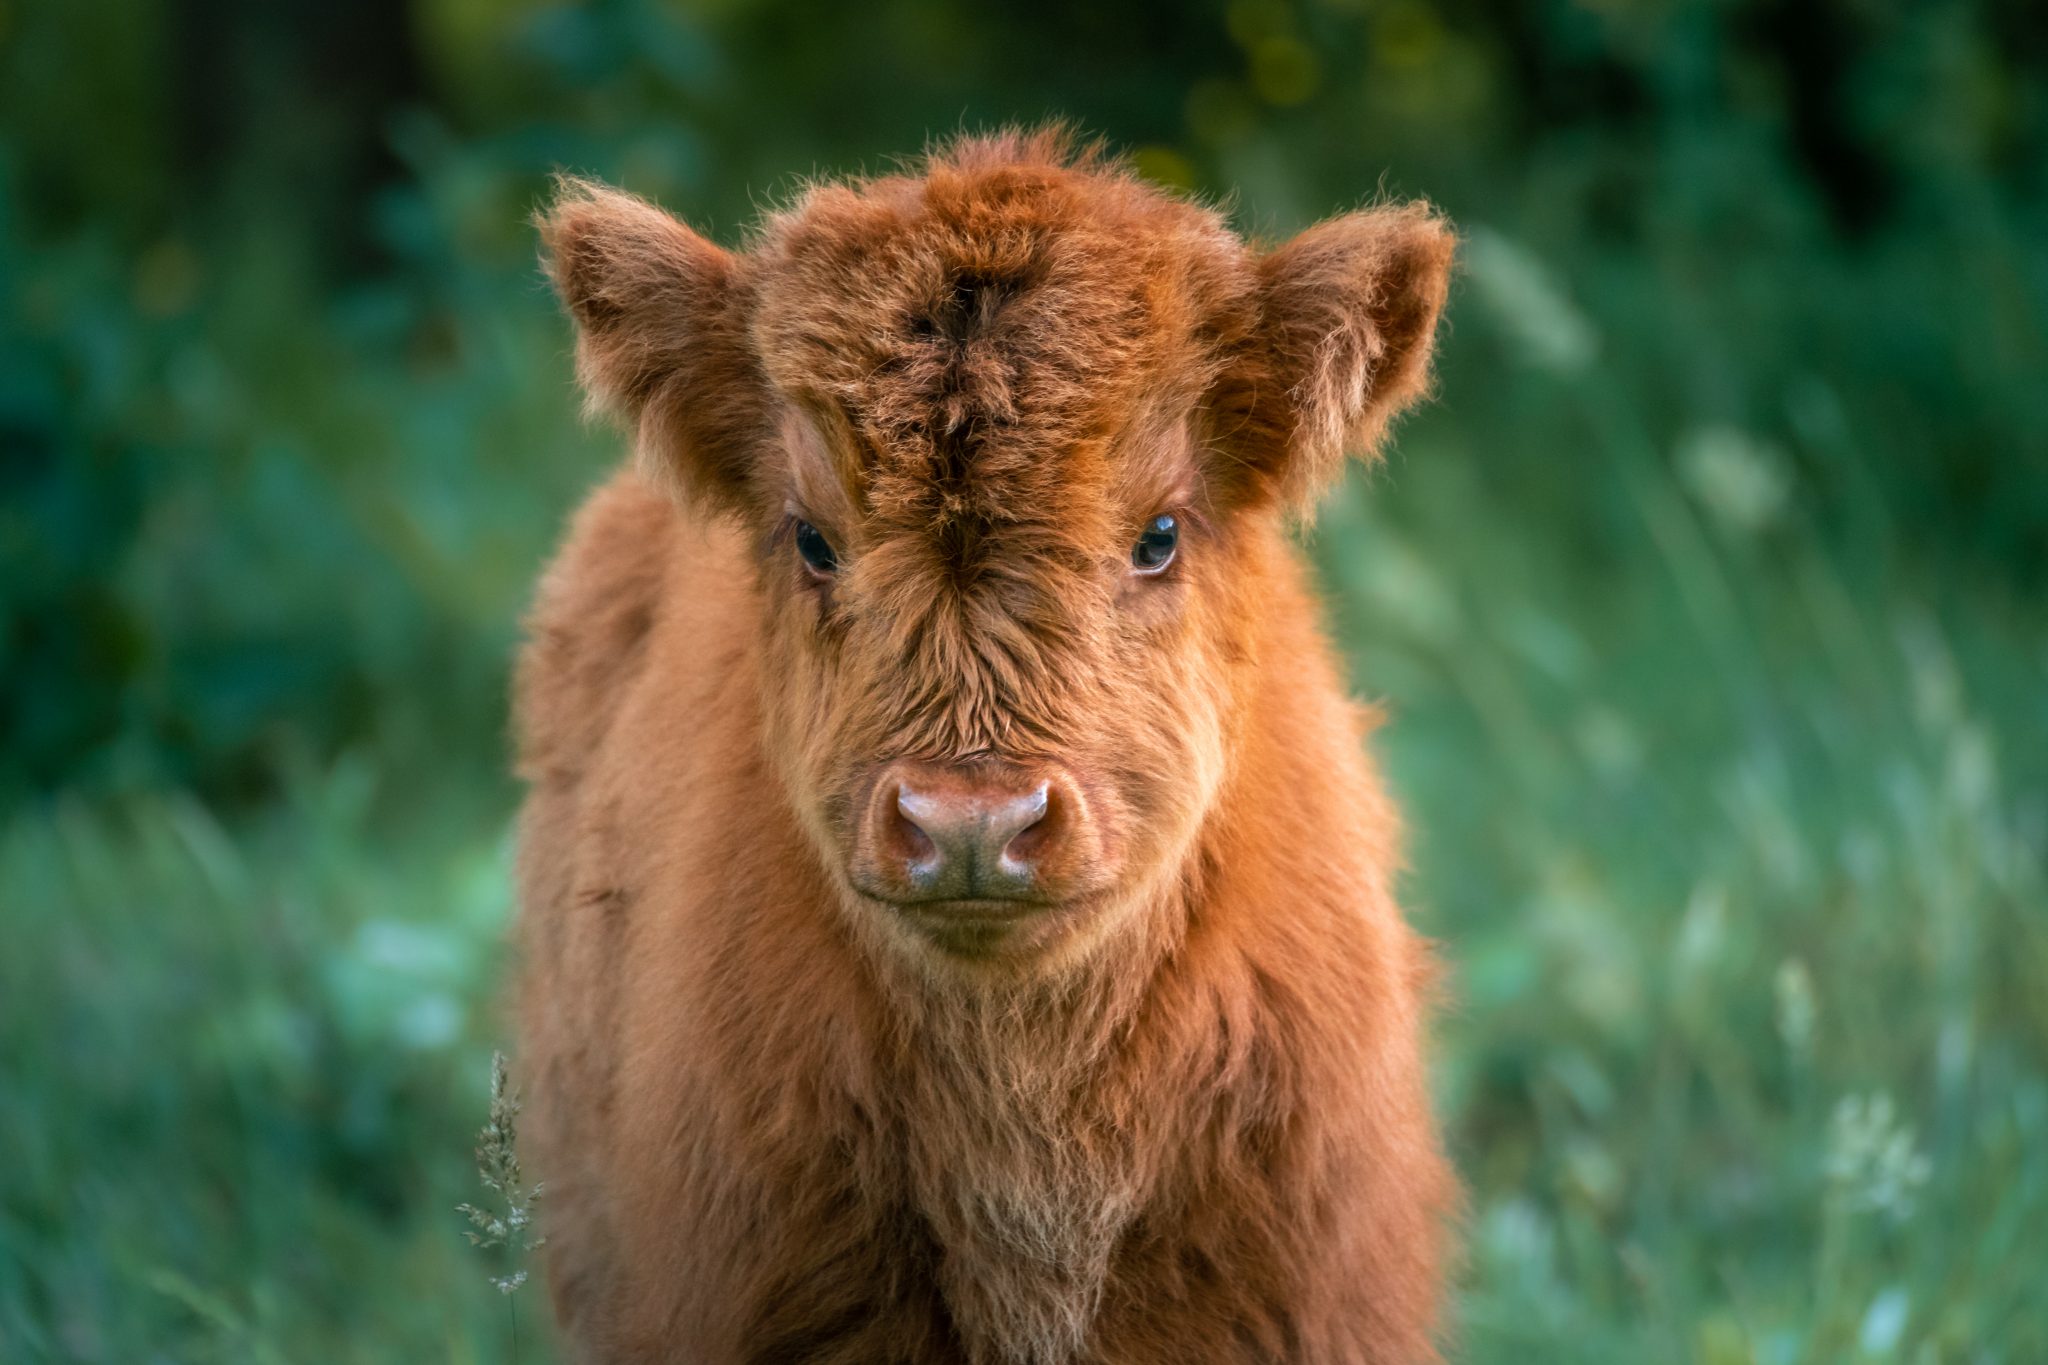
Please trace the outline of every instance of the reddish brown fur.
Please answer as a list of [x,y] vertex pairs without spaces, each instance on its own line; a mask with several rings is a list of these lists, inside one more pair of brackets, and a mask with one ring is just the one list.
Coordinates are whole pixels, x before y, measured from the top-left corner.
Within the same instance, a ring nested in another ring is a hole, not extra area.
[[[592,497],[541,587],[519,681],[520,766],[532,789],[522,823],[523,1055],[532,1164],[549,1185],[551,1281],[564,1332],[584,1361],[1418,1362],[1432,1359],[1444,1220],[1455,1196],[1429,1111],[1421,1053],[1428,960],[1392,900],[1397,820],[1360,747],[1370,719],[1344,699],[1285,521],[1423,390],[1453,239],[1425,208],[1375,208],[1333,220],[1264,255],[1244,247],[1210,210],[1159,194],[1100,158],[1046,134],[961,140],[907,175],[811,188],[743,253],[726,253],[640,200],[574,183],[542,222],[557,283],[580,328],[580,372],[595,400],[634,423],[641,462]],[[1073,772],[1105,834],[1082,894],[1012,930],[933,931],[847,885],[848,830],[878,761],[989,756]],[[1162,509],[1188,526],[1172,573],[1144,581],[1127,572],[1130,541]],[[796,513],[830,536],[844,567],[824,589],[800,571],[786,529]]]

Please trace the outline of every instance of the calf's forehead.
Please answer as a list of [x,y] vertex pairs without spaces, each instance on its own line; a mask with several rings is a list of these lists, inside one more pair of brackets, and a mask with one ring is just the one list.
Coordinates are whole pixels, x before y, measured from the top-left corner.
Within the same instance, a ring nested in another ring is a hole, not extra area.
[[753,340],[769,377],[806,412],[814,433],[791,454],[817,453],[866,515],[924,525],[949,516],[1001,521],[1076,515],[1091,506],[1147,495],[1144,485],[1172,481],[1179,420],[1221,362],[1213,339],[1250,290],[1244,250],[1211,211],[1163,195],[1125,176],[1055,167],[1010,165],[970,172],[935,164],[926,176],[818,188],[769,222],[755,251]]

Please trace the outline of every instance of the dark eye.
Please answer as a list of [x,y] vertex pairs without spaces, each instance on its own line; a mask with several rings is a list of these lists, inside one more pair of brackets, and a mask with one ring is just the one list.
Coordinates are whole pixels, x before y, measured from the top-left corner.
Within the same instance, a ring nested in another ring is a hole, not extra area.
[[1174,560],[1180,530],[1174,516],[1163,514],[1154,518],[1140,535],[1132,549],[1131,558],[1132,565],[1139,573],[1154,574],[1161,572]]
[[836,552],[825,536],[809,523],[798,520],[795,529],[795,541],[798,552],[809,570],[818,576],[831,576],[837,572],[838,562]]

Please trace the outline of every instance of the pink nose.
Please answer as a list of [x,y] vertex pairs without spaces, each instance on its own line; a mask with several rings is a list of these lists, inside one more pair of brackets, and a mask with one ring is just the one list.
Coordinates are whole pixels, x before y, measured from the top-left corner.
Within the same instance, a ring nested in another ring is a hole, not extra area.
[[997,764],[941,765],[899,762],[880,774],[858,834],[853,878],[864,892],[899,903],[987,900],[1037,900],[1049,898],[1047,868],[1060,862],[1083,813],[1071,782],[1059,774],[1024,774]]

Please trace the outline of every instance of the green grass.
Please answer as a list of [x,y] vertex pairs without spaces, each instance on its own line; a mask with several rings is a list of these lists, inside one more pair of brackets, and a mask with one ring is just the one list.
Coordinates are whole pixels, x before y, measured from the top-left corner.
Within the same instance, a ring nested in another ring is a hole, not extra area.
[[1425,475],[1418,448],[1399,477],[1459,487],[1443,499],[1381,494],[1344,506],[1327,530],[1364,550],[1330,563],[1347,594],[1359,675],[1396,700],[1381,744],[1412,803],[1420,916],[1456,967],[1440,1073],[1461,1163],[1473,1185],[1472,1270],[1463,1318],[1470,1360],[2026,1361],[2048,1357],[2041,1227],[2048,1205],[2048,911],[2038,727],[1994,700],[2040,695],[2040,633],[2000,641],[1995,620],[1855,591],[1809,541],[1761,544],[1752,528],[1724,526],[1648,464],[1618,472],[1642,511],[1641,541],[1605,583],[1576,580],[1560,563],[1575,547],[1521,529],[1528,509],[1489,502],[1472,470]]
[[196,803],[165,797],[93,812],[72,806],[12,823],[0,842],[11,950],[0,958],[0,1033],[7,1139],[0,1198],[0,1341],[9,1360],[176,1361],[505,1361],[508,1307],[485,1278],[496,1267],[466,1244],[456,1203],[482,1197],[470,1149],[486,1114],[489,1045],[501,1032],[492,1000],[505,903],[506,851],[494,820],[408,840],[376,833],[367,822],[373,786],[357,766],[305,784],[275,816],[229,833]]

